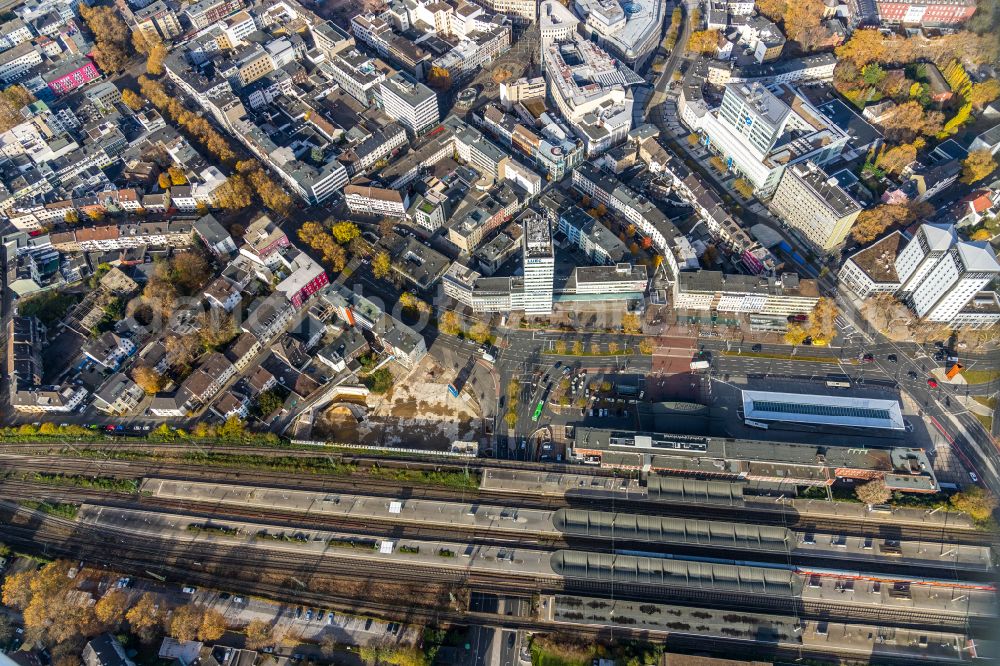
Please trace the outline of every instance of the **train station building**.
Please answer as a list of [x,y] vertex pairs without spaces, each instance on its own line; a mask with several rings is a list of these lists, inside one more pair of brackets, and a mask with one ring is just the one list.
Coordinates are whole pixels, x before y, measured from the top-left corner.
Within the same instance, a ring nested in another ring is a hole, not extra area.
[[808,444],[577,427],[573,431],[567,453],[568,459],[606,467],[688,478],[753,483],[759,487],[829,486],[839,479],[862,481],[882,479],[890,489],[905,492],[937,493],[939,486],[925,451],[919,448],[898,447],[882,449]]

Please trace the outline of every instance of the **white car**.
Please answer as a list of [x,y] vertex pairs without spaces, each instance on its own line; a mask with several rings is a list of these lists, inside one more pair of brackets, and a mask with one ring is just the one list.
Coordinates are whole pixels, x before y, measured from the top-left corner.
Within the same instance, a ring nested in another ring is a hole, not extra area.
[[182,593],[187,594],[193,594],[196,592],[196,588],[188,586],[186,586],[182,588]]
[[978,483],[979,479],[977,475],[973,472],[969,472],[969,476],[972,482],[974,483]]

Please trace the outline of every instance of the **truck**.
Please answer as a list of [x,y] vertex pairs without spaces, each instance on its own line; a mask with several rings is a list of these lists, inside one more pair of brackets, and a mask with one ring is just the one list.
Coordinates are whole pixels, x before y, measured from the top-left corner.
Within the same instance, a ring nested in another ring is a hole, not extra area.
[[710,366],[710,362],[703,360],[699,360],[697,361],[692,361],[690,364],[690,370],[707,370]]

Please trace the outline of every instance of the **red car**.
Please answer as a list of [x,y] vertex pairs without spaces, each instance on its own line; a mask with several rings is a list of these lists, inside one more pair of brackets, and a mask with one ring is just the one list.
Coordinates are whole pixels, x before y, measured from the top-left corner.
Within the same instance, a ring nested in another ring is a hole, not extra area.
[[927,385],[931,388],[937,388],[938,386],[938,382],[934,379],[932,378],[927,380]]

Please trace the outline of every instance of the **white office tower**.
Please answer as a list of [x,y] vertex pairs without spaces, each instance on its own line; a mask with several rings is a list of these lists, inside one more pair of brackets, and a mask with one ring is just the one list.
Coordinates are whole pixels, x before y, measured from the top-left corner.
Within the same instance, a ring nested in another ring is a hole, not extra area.
[[418,136],[434,128],[440,120],[440,113],[436,93],[404,72],[399,72],[380,83],[382,106],[386,114],[406,127],[411,137]]
[[713,149],[720,154],[727,167],[742,174],[753,186],[757,196],[766,199],[773,195],[787,166],[809,161],[820,167],[841,153],[850,139],[849,135],[831,122],[803,95],[787,84],[776,84],[768,88],[759,83],[732,83],[727,85],[720,107],[716,110],[705,114],[693,128],[702,131]]
[[925,279],[938,262],[958,240],[953,226],[944,224],[933,224],[927,223],[918,228],[913,238],[899,253],[895,259],[895,270],[900,285],[897,293],[901,299],[905,299],[922,284]]
[[526,315],[546,315],[552,313],[554,265],[554,253],[549,224],[546,218],[540,215],[533,215],[524,221],[523,245],[524,291],[524,310]]
[[929,272],[926,278],[917,285],[910,296],[915,313],[928,321],[939,322],[951,322],[975,296],[1000,274],[1000,265],[991,246],[985,242],[960,242],[950,249]]

